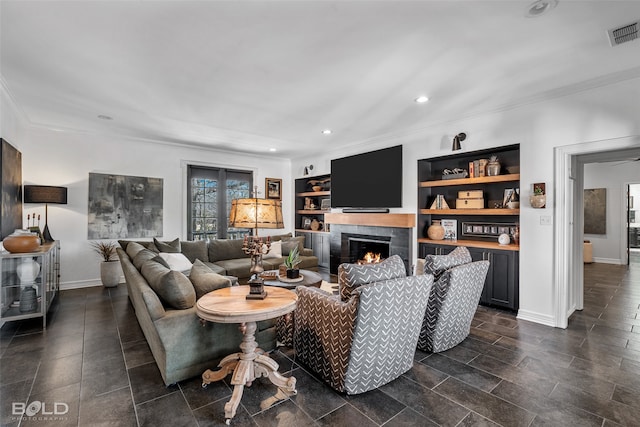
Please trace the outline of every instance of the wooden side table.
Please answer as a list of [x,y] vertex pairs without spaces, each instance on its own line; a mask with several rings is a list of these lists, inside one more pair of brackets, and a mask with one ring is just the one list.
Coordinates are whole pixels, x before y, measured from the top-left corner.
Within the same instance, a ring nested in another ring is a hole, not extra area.
[[250,386],[255,379],[261,377],[267,377],[279,390],[275,397],[279,401],[297,393],[295,386],[297,380],[293,377],[286,378],[277,372],[279,365],[262,350],[258,348],[255,340],[256,322],[281,316],[289,313],[296,308],[297,300],[297,295],[293,292],[284,288],[265,286],[265,290],[269,295],[263,300],[247,300],[246,296],[249,292],[249,286],[234,286],[210,292],[197,301],[197,315],[203,320],[221,323],[239,323],[243,337],[240,347],[241,351],[227,356],[220,362],[218,371],[206,370],[202,375],[203,382],[201,386],[205,387],[210,383],[225,378],[229,373],[233,372],[231,384],[235,386],[230,401],[225,404],[225,416],[227,426],[235,415],[243,393],[244,386]]

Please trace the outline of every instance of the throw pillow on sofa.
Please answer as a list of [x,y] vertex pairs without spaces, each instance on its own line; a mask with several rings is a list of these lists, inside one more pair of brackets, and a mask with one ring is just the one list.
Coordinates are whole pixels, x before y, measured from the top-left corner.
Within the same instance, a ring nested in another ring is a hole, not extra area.
[[305,238],[304,236],[297,236],[299,237],[282,238],[282,256],[288,256],[291,250],[296,246],[298,247],[299,253],[303,253],[302,252],[304,248]]
[[180,253],[169,253],[161,252],[158,256],[162,258],[168,265],[170,269],[175,271],[186,272],[192,268],[192,264],[184,254]]
[[363,285],[375,282],[406,277],[406,268],[402,258],[398,255],[394,255],[379,263],[371,264],[350,264],[344,263],[339,266],[338,271],[339,293],[342,301],[348,301],[353,290]]
[[126,247],[125,251],[129,257],[133,260],[138,253],[146,248],[140,244],[136,242],[128,242],[126,246],[124,247]]
[[181,253],[181,244],[179,238],[174,239],[173,241],[167,242],[162,242],[153,237],[153,242],[158,252],[163,253]]
[[437,281],[440,275],[447,270],[453,267],[472,262],[472,259],[469,250],[465,247],[459,246],[447,255],[428,255],[425,257],[424,270],[424,274],[432,274],[434,277],[434,281]]
[[231,286],[231,280],[221,275],[216,273],[212,270],[200,260],[196,260],[193,264],[189,277],[195,291],[197,299],[210,292],[215,290]]
[[200,240],[196,241],[181,241],[181,252],[188,258],[191,263],[194,263],[196,259],[207,262],[208,260],[208,253],[207,242],[204,240]]
[[[154,260],[158,263],[157,257],[160,257],[157,253],[147,249],[142,249],[133,257],[132,262],[137,269],[140,270],[142,266],[146,261],[150,260]],[[161,262],[168,267],[163,259]]]
[[146,280],[150,286],[160,298],[163,303],[176,309],[187,309],[194,306],[196,299],[196,295],[195,290],[189,279],[183,274],[177,271],[169,269],[159,263],[152,260],[148,260],[142,264],[141,273]]
[[270,249],[268,253],[263,255],[263,259],[280,258],[283,256],[282,253],[282,242],[280,241],[276,241],[271,243]]

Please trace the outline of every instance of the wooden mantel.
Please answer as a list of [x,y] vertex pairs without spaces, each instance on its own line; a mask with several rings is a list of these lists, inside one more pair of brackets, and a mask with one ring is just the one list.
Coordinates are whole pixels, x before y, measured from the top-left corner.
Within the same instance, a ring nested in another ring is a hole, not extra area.
[[352,225],[375,226],[385,227],[412,228],[416,226],[416,215],[412,213],[325,213],[324,218],[325,224],[343,224]]

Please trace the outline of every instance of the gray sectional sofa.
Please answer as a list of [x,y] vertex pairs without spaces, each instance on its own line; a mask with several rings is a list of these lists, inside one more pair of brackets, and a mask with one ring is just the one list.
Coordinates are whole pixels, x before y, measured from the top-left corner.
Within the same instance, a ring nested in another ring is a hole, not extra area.
[[[124,274],[130,300],[133,306],[139,323],[166,385],[203,374],[206,369],[214,369],[222,358],[238,351],[242,336],[237,325],[206,322],[203,326],[195,311],[196,292],[189,278],[191,272],[181,272],[172,270],[159,260],[154,242],[136,242],[140,245],[130,245],[130,241],[120,241],[122,248],[117,249]],[[199,268],[203,268],[203,264],[209,267],[210,276],[216,276],[217,287],[231,286],[232,280],[223,278],[214,272],[244,279],[249,278],[250,258],[235,258],[243,241],[220,241],[208,245],[204,242],[180,242],[181,252]],[[256,337],[259,347],[266,351],[274,350],[276,343],[276,319],[259,322]],[[317,269],[317,257],[306,255],[300,268]],[[265,269],[276,268],[282,262],[282,258],[264,259]],[[165,292],[167,283],[174,289],[170,295]],[[277,236],[286,240],[289,236]],[[141,244],[146,247],[143,254]]]

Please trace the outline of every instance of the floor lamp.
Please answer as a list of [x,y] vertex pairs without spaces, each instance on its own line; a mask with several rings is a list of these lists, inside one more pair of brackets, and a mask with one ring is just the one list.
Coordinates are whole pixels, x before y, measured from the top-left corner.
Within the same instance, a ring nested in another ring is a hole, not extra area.
[[263,281],[260,275],[264,270],[262,263],[262,256],[268,253],[271,245],[270,236],[265,240],[258,236],[258,228],[269,229],[284,228],[281,204],[280,200],[252,198],[241,198],[232,200],[229,222],[230,227],[239,228],[250,228],[255,230],[253,236],[245,236],[242,248],[244,253],[251,256],[251,268],[250,272],[252,276],[249,282],[251,292],[247,295],[247,299],[264,299],[267,294],[264,290]]
[[54,241],[49,231],[48,224],[48,204],[67,204],[67,187],[51,186],[29,185],[24,185],[24,203],[45,203],[45,226],[43,232],[43,238],[45,242],[50,242]]

